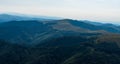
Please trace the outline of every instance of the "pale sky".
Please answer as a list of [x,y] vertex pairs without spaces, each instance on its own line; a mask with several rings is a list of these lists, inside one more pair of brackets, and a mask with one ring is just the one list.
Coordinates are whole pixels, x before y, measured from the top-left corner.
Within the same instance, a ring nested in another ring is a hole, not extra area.
[[11,12],[27,14],[41,15],[48,16],[54,16],[68,18],[83,20],[91,20],[96,21],[107,22],[120,23],[120,0],[0,0],[0,13]]

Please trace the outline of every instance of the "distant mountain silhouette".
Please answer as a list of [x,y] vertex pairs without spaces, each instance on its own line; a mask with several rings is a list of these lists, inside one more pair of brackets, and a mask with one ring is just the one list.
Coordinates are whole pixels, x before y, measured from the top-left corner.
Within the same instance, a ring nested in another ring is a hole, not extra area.
[[62,19],[57,17],[41,16],[37,15],[32,15],[18,14],[0,14],[0,22],[5,22],[12,21],[16,21],[29,20],[53,20]]
[[97,25],[100,25],[105,24],[103,23],[97,22],[86,20],[80,20],[80,21],[91,24],[99,26]]

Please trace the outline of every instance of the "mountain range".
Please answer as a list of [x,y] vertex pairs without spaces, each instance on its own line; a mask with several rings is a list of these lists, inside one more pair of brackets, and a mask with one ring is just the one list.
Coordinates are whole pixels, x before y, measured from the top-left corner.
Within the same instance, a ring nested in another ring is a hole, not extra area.
[[115,25],[113,24],[106,24],[95,22],[79,20],[56,18],[55,19],[35,17],[22,16],[18,16],[6,14],[1,14],[3,15],[0,15],[0,53],[0,64],[119,64],[120,62],[120,26]]
[[62,18],[57,17],[45,16],[33,15],[22,14],[14,13],[8,13],[10,14],[3,13],[5,14],[0,14],[0,22],[6,22],[10,21],[14,21],[18,20],[16,21],[27,20],[54,20],[57,19],[55,20],[60,19]]

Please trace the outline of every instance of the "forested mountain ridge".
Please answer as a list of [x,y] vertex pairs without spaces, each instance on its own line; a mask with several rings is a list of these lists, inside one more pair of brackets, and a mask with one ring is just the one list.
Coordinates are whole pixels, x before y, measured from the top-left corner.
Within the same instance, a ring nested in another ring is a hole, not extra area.
[[[116,63],[119,64],[120,56],[120,46],[118,45],[120,42],[119,40],[118,42],[119,37],[115,37],[118,38],[112,42],[102,41],[103,40],[99,37],[89,37],[89,38],[78,36],[68,36],[70,37],[65,37],[55,38],[47,41],[41,44],[39,44],[33,47],[23,46],[15,44],[4,42],[5,41],[0,41],[0,60],[3,60],[1,61],[0,62],[2,64],[78,64],[82,63],[87,64],[105,64],[112,64]],[[106,38],[108,38],[107,36]]]
[[0,23],[0,64],[119,64],[120,62],[120,30],[118,27],[120,26],[110,25],[96,25],[80,21],[76,20],[67,19],[63,19],[61,20],[44,20],[46,21],[35,20],[13,21]]

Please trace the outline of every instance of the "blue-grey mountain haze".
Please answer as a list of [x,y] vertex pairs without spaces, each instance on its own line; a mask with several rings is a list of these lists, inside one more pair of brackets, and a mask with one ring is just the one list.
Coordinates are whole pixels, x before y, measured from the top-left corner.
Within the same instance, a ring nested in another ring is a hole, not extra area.
[[83,20],[91,20],[99,22],[100,22],[116,23],[116,24],[120,23],[120,0],[0,0],[0,13],[13,12],[26,14],[43,15],[48,16],[61,17],[74,19]]

